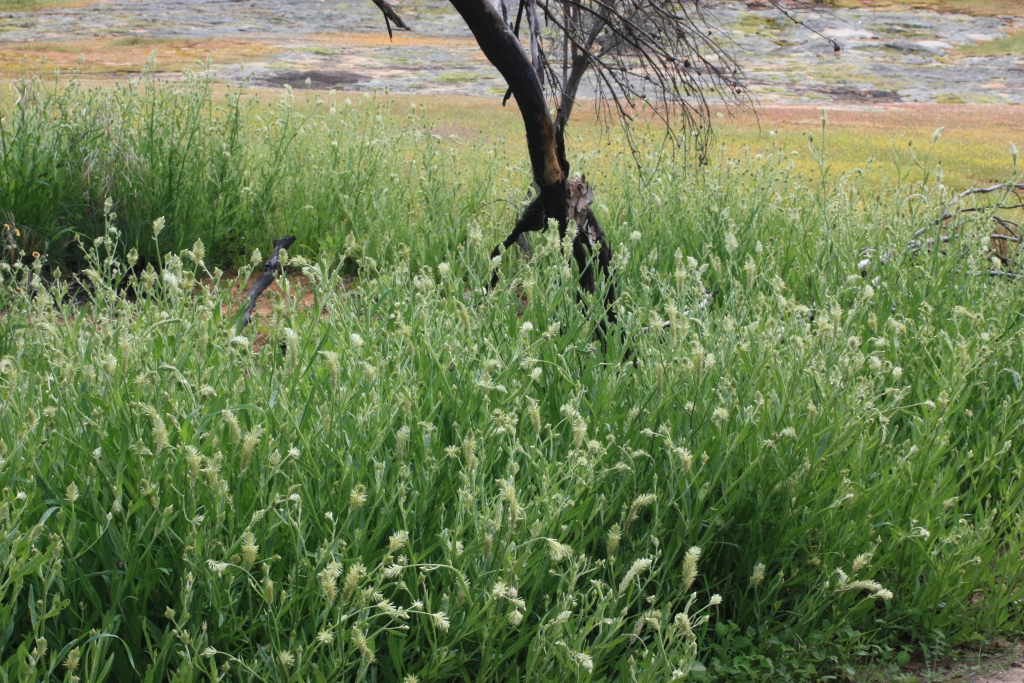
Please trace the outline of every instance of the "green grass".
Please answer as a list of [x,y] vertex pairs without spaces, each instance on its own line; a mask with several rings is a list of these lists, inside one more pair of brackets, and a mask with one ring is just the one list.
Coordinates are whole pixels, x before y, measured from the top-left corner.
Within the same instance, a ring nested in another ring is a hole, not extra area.
[[[987,266],[974,222],[948,253],[904,250],[912,232],[931,223],[947,199],[926,150],[901,152],[892,182],[883,192],[829,166],[825,128],[811,142],[818,173],[800,176],[787,149],[713,159],[703,168],[650,153],[639,172],[622,149],[575,150],[573,160],[600,188],[596,209],[614,245],[620,322],[601,344],[598,301],[578,302],[568,255],[552,233],[534,236],[534,260],[503,254],[501,286],[488,294],[489,250],[511,223],[527,175],[488,149],[456,149],[374,101],[345,105],[342,96],[301,113],[287,99],[237,115],[242,99],[220,100],[187,84],[167,86],[181,106],[147,108],[147,90],[65,91],[49,119],[73,128],[78,118],[109,123],[95,143],[139,162],[88,178],[108,178],[111,201],[98,200],[99,229],[80,241],[84,305],[73,302],[66,275],[40,287],[43,260],[8,252],[0,287],[0,671],[5,680],[337,681],[671,680],[675,671],[717,681],[853,679],[867,660],[884,669],[1021,633],[1023,487],[1020,464],[1024,335],[1016,282],[968,274]],[[269,247],[268,236],[300,233],[286,267],[309,278],[312,301],[291,280],[244,334],[237,333],[238,292],[251,268],[230,281],[212,267],[218,254],[190,219],[152,220],[207,196],[195,188],[262,187],[261,167],[281,190],[229,213],[234,253]],[[31,119],[28,98],[6,112],[4,149],[75,149]],[[143,205],[154,160],[166,165],[181,203]],[[869,287],[856,268],[862,247],[896,251]],[[146,135],[154,158],[130,157],[120,144]],[[269,224],[241,220],[262,209],[276,216]],[[319,229],[307,212],[335,219]],[[174,136],[193,130],[187,149]]]
[[[216,266],[243,263],[253,240],[261,242],[283,232],[298,236],[308,253],[316,254],[321,246],[333,249],[350,233],[362,239],[373,229],[380,254],[390,254],[400,242],[422,253],[449,250],[448,233],[434,229],[440,220],[460,224],[480,206],[489,177],[486,166],[468,178],[458,173],[441,141],[425,133],[421,109],[393,117],[386,101],[359,107],[343,96],[297,108],[290,94],[269,104],[236,88],[223,98],[213,96],[213,84],[203,75],[189,74],[180,85],[134,81],[107,89],[83,90],[74,80],[66,87],[49,87],[29,78],[17,85],[20,101],[0,110],[0,205],[32,237],[28,249],[46,252],[54,263],[75,268],[76,250],[68,248],[71,241],[103,234],[103,201],[111,196],[129,246],[138,248],[144,263],[156,257],[151,241],[141,235],[155,216],[166,216],[165,246],[178,250],[202,237]],[[413,182],[393,182],[408,176]]]
[[961,48],[961,52],[970,55],[994,55],[1017,54],[1024,54],[1024,34],[1019,34],[993,40],[972,44]]
[[463,83],[474,82],[492,77],[487,74],[481,74],[473,72],[463,71],[451,71],[439,75],[433,80],[443,83]]
[[0,11],[9,12],[30,11],[50,7],[72,4],[77,0],[0,0]]

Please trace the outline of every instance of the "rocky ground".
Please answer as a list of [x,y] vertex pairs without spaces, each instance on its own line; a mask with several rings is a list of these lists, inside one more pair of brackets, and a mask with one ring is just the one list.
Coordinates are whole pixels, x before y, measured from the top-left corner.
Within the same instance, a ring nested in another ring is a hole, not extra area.
[[[13,52],[60,40],[65,54],[73,52],[76,41],[93,46],[106,39],[159,50],[161,41],[200,43],[211,56],[218,78],[232,83],[248,79],[257,85],[367,90],[388,88],[395,93],[496,94],[505,90],[496,72],[483,60],[467,30],[445,0],[407,0],[398,6],[414,32],[397,32],[389,42],[380,14],[370,0],[210,0],[107,0],[99,3],[0,14],[0,46]],[[833,9],[800,13],[801,25],[760,1],[722,2],[713,9],[724,35],[745,67],[752,91],[761,102],[862,104],[908,102],[973,103],[1024,103],[1024,53],[974,55],[977,46],[1024,32],[1024,19],[1017,17],[984,17],[899,8]],[[139,69],[138,49],[119,64],[116,51],[105,56],[111,74]],[[835,40],[843,49],[836,54],[829,40]],[[104,59],[83,48],[89,60]],[[230,48],[217,50],[218,41]]]

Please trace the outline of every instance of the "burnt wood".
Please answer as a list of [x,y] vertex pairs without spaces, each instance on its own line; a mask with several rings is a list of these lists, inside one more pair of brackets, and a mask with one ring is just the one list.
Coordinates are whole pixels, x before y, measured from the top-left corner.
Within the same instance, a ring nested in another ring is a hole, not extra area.
[[270,257],[265,263],[263,275],[251,286],[245,297],[250,301],[245,308],[240,325],[240,331],[250,323],[253,310],[260,295],[274,282],[276,274],[280,268],[280,251],[289,247],[297,240],[293,235],[273,240],[274,249]]

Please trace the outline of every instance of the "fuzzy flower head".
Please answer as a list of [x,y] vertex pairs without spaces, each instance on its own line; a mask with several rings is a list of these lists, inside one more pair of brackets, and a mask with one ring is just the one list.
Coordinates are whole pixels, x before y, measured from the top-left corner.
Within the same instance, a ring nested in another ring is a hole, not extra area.
[[869,565],[873,557],[873,553],[867,552],[869,553],[864,553],[856,557],[853,563],[853,572],[856,573]]
[[241,556],[246,569],[250,569],[256,561],[258,557],[259,546],[255,542],[255,536],[250,530],[246,530],[242,535],[241,540]]
[[389,542],[389,550],[392,554],[396,552],[407,544],[409,537],[409,532],[402,530],[391,535]]
[[431,621],[437,629],[443,632],[447,632],[450,627],[450,620],[444,612],[439,612],[431,614]]
[[553,539],[548,539],[548,543],[551,559],[553,563],[558,563],[569,557],[573,554],[573,550],[570,546],[561,543]]
[[698,575],[697,565],[701,554],[701,548],[693,545],[686,553],[684,559],[683,576],[684,592],[689,592]]
[[619,594],[624,593],[631,583],[636,577],[650,569],[653,563],[652,558],[642,558],[633,562],[619,586]]
[[751,587],[757,587],[764,581],[766,568],[764,564],[759,562],[754,567],[750,580]]
[[349,510],[353,511],[361,507],[366,503],[367,499],[366,487],[360,483],[350,491],[349,498]]

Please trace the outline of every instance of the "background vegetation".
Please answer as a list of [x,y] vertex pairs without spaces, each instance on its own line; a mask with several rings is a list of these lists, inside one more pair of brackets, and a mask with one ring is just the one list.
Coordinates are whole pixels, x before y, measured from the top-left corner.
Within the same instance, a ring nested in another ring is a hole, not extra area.
[[[217,99],[202,79],[169,85],[133,84],[102,92],[23,90],[4,111],[1,203],[16,217],[0,286],[0,674],[6,680],[666,680],[684,675],[724,680],[852,678],[869,658],[891,668],[1019,634],[1022,548],[1020,437],[1024,333],[1015,281],[969,274],[987,268],[983,223],[966,223],[967,238],[939,251],[905,249],[912,232],[933,222],[948,196],[926,151],[900,151],[885,189],[830,167],[826,121],[803,149],[817,173],[799,175],[790,149],[715,157],[705,169],[650,153],[643,179],[624,150],[574,148],[572,158],[598,184],[598,212],[615,247],[621,324],[599,342],[600,300],[580,303],[566,254],[552,232],[534,237],[535,259],[503,254],[501,287],[486,293],[490,249],[507,228],[525,173],[488,149],[455,148],[414,113],[396,117],[386,103],[331,97],[301,112],[288,97],[266,106],[236,91]],[[238,289],[264,257],[245,253],[285,233],[299,236],[284,287],[243,336],[237,332]],[[44,286],[39,243],[82,283],[72,297],[66,276]],[[865,279],[856,267],[865,246],[893,256]],[[247,261],[234,279],[214,268]]]

